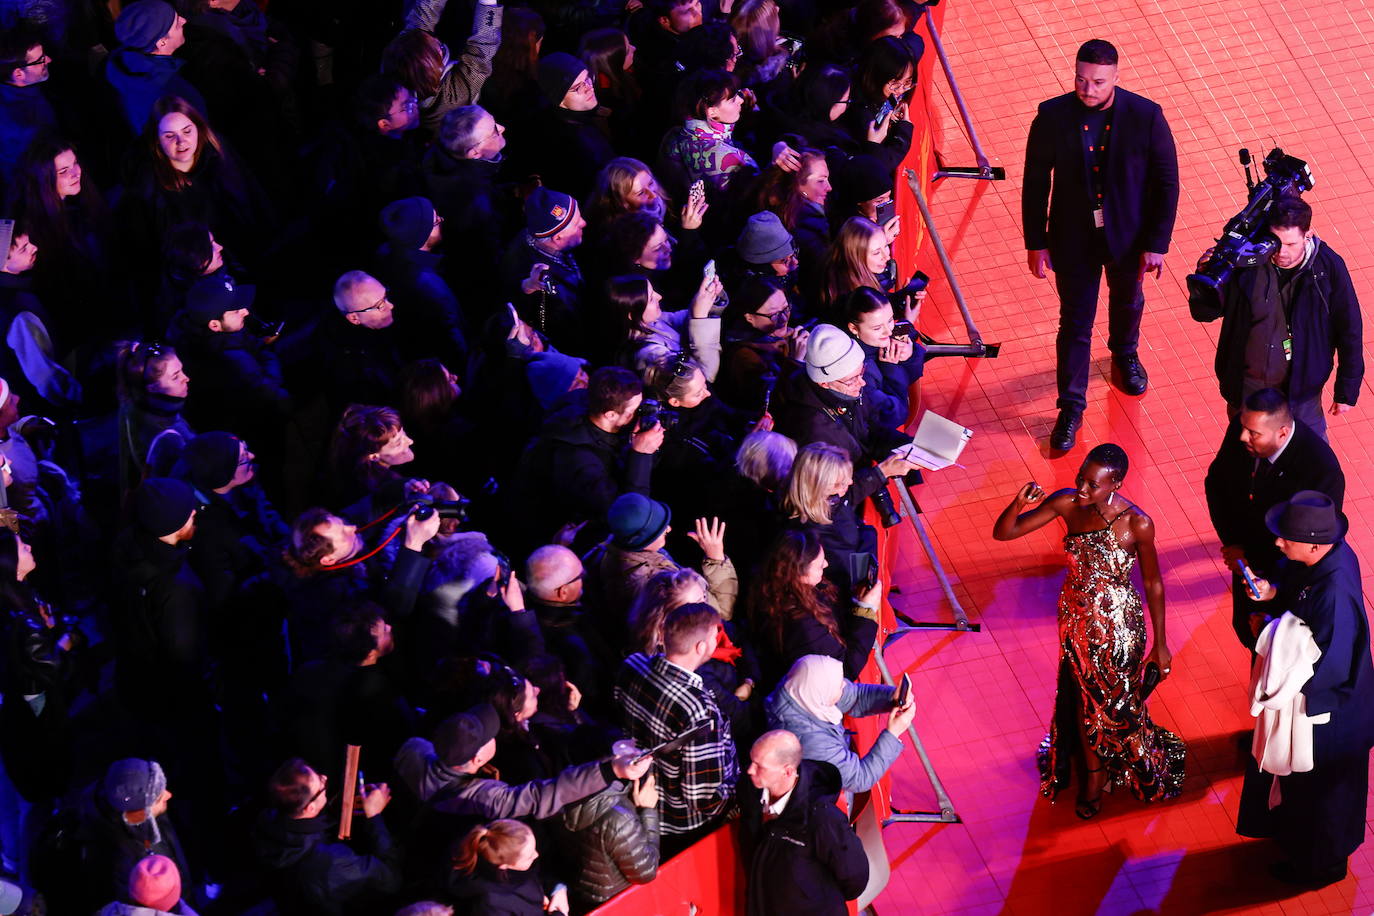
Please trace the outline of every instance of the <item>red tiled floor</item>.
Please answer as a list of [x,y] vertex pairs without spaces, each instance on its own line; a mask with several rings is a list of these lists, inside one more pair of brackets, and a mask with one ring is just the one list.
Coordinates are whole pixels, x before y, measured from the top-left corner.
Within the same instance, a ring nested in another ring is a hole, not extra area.
[[[1374,913],[1374,851],[1367,845],[1352,859],[1352,878],[1326,890],[1295,895],[1265,876],[1272,849],[1233,834],[1241,767],[1233,737],[1250,724],[1243,695],[1247,660],[1230,631],[1227,584],[1201,494],[1201,480],[1225,424],[1211,366],[1218,327],[1189,319],[1183,276],[1245,197],[1236,151],[1244,145],[1259,157],[1275,143],[1313,165],[1315,230],[1346,259],[1362,300],[1374,304],[1374,247],[1368,244],[1374,201],[1374,82],[1363,63],[1374,59],[1374,4],[1315,0],[1297,4],[1028,0],[948,1],[942,33],[984,146],[1009,179],[997,184],[946,180],[932,196],[938,224],[983,337],[1004,345],[998,360],[937,359],[928,366],[924,404],[977,429],[959,468],[932,474],[918,495],[942,561],[979,633],[926,632],[905,636],[888,653],[894,670],[910,670],[920,705],[917,726],[963,824],[891,826],[884,835],[895,870],[876,906],[884,914]],[[1037,103],[1069,88],[1075,47],[1090,36],[1110,39],[1122,52],[1121,84],[1162,103],[1178,143],[1183,192],[1174,240],[1162,279],[1148,281],[1141,356],[1152,373],[1150,393],[1128,399],[1108,386],[1104,317],[1100,315],[1094,372],[1080,445],[1067,457],[1050,459],[1045,440],[1054,419],[1053,339],[1057,305],[1051,284],[1028,276],[1018,222],[1025,134]],[[1109,795],[1098,820],[1079,822],[1070,807],[1038,798],[1034,753],[1052,705],[1056,649],[1054,609],[1064,562],[1058,531],[1049,529],[1008,545],[991,541],[991,523],[1019,485],[1032,478],[1049,487],[1068,485],[1086,449],[1104,440],[1123,444],[1133,461],[1125,492],[1154,517],[1166,584],[1174,673],[1150,703],[1155,718],[1189,742],[1188,778],[1181,798],[1152,806]],[[1374,408],[1363,402],[1354,412],[1332,422],[1331,440],[1346,469],[1352,544],[1362,556],[1374,542],[1369,442],[1374,441]],[[905,531],[895,573],[903,592],[893,602],[918,620],[950,618],[915,538]],[[922,329],[941,339],[963,340],[963,326],[932,251],[919,265],[935,278]],[[973,160],[942,76],[936,76],[933,113],[945,162],[966,166]],[[904,807],[932,806],[935,796],[912,753],[896,769],[895,798]]]

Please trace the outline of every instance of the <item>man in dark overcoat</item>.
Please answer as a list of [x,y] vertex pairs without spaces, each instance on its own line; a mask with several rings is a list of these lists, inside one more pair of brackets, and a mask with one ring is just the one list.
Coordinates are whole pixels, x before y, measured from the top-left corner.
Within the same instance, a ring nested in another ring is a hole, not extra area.
[[[1370,658],[1369,626],[1362,598],[1359,562],[1344,537],[1349,525],[1329,496],[1315,491],[1301,491],[1266,513],[1266,523],[1290,565],[1278,590],[1263,578],[1256,582],[1260,599],[1272,602],[1276,612],[1288,611],[1307,625],[1320,652],[1311,677],[1301,688],[1308,717],[1329,714],[1329,722],[1313,725],[1312,770],[1277,777],[1260,771],[1251,759],[1242,791],[1237,830],[1242,836],[1275,838],[1286,857],[1270,869],[1279,880],[1306,886],[1322,886],[1342,880],[1347,874],[1347,859],[1363,842],[1367,809],[1369,752],[1374,743],[1374,666]],[[1279,803],[1270,808],[1274,778],[1279,779]]]

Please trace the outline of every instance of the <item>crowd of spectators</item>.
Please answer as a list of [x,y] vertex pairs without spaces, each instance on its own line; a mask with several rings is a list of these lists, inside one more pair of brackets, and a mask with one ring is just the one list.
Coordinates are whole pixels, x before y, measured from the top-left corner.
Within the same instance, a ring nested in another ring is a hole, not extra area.
[[[894,708],[892,688],[854,683],[873,645],[882,593],[864,503],[916,468],[893,454],[920,390],[922,288],[893,260],[895,174],[910,145],[922,6],[912,0],[530,0],[343,0],[47,0],[0,8],[0,641],[0,905],[46,903],[49,913],[518,914],[588,912],[743,811],[751,910],[842,911],[864,886],[868,865],[834,799],[870,787],[897,755],[912,705]],[[860,758],[840,725],[840,714],[889,716],[880,742]],[[345,786],[347,747],[359,746],[357,784]]]

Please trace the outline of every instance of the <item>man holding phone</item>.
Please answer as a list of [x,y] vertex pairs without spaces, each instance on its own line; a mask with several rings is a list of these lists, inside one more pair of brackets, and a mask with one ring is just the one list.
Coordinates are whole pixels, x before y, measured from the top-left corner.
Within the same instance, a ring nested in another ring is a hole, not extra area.
[[1329,445],[1292,414],[1286,397],[1271,387],[1251,394],[1237,418],[1228,428],[1225,439],[1208,470],[1204,489],[1213,526],[1221,543],[1221,554],[1232,574],[1233,628],[1242,645],[1253,651],[1258,634],[1255,625],[1264,610],[1247,587],[1239,563],[1246,563],[1254,576],[1268,578],[1278,575],[1281,556],[1264,524],[1265,512],[1303,490],[1319,490],[1332,498],[1339,512],[1343,502],[1345,479],[1339,461]]

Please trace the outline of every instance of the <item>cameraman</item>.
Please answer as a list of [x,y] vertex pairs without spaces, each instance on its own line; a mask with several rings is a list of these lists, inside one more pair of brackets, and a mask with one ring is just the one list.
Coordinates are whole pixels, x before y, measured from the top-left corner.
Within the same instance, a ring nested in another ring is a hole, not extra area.
[[[1363,375],[1362,316],[1345,261],[1311,231],[1312,207],[1297,196],[1280,198],[1269,210],[1267,223],[1279,246],[1269,262],[1238,270],[1221,289],[1219,307],[1204,302],[1192,301],[1193,317],[1206,323],[1222,317],[1215,368],[1230,418],[1236,418],[1246,397],[1270,386],[1287,394],[1293,415],[1326,440],[1326,420],[1320,401],[1322,387],[1336,367],[1334,397],[1328,413],[1337,417],[1355,405]],[[1199,261],[1200,271],[1212,252],[1210,248]]]

